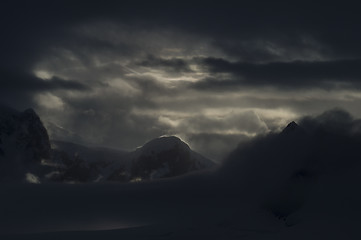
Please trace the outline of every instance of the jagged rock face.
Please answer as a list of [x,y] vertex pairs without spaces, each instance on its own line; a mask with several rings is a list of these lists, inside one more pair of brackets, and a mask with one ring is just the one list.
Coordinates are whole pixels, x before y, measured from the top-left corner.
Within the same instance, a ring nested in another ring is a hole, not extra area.
[[11,155],[11,150],[16,150],[18,154],[26,153],[26,161],[30,161],[39,162],[43,159],[49,159],[51,148],[49,138],[46,130],[37,114],[32,109],[28,109],[21,113],[11,109],[4,109],[0,109],[0,142],[2,155],[7,155],[7,151]]
[[211,161],[192,151],[187,144],[176,137],[163,137],[152,140],[133,152],[123,152],[118,150],[90,148],[83,146],[59,141],[55,142],[52,150],[47,131],[37,114],[31,109],[21,112],[5,107],[0,107],[0,180],[24,180],[26,174],[31,174],[43,181],[74,182],[86,182],[111,181],[127,182],[136,179],[146,180],[178,176],[192,171],[205,169],[214,165]]
[[29,109],[21,112],[5,107],[0,107],[0,162],[1,166],[0,175],[0,179],[23,179],[26,172],[41,168],[40,164],[42,160],[48,160],[50,157],[51,148],[49,138],[47,132],[40,119],[34,111],[35,110]]
[[50,159],[50,154],[51,148],[49,138],[46,130],[37,114],[31,109],[29,109],[24,111],[21,115],[21,126],[23,130],[21,134],[21,140],[25,143],[27,149],[32,149],[34,154],[34,161],[41,161],[41,159]]

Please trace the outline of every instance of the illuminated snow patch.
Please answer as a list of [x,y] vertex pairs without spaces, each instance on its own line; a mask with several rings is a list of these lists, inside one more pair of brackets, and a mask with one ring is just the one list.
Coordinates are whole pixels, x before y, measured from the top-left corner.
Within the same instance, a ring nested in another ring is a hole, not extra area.
[[142,178],[141,177],[137,177],[132,179],[131,178],[130,182],[141,182],[142,180]]

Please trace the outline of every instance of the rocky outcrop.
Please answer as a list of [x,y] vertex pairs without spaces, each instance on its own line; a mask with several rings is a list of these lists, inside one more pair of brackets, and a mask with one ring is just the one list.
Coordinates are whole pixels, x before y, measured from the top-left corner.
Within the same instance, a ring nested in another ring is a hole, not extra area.
[[24,178],[24,174],[28,171],[38,171],[42,162],[50,160],[51,147],[47,132],[38,115],[32,109],[28,109],[23,112],[19,112],[13,109],[5,107],[0,107],[0,158],[1,170],[0,179],[15,179],[20,180]]
[[155,139],[147,143],[135,152],[132,162],[131,174],[134,179],[150,179],[172,177],[181,175],[190,172],[204,169],[213,165],[211,161],[193,152],[186,143],[185,143],[178,138],[173,136],[163,137]]

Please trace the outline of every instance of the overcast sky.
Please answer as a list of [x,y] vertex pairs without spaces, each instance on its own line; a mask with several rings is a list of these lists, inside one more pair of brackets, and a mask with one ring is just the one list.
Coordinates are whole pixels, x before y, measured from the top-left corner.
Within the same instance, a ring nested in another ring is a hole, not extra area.
[[359,6],[347,4],[308,4],[304,1],[283,3],[271,1],[240,1],[236,4],[222,1],[218,3],[169,1],[164,3],[150,1],[129,3],[123,1],[54,1],[3,1],[1,17],[0,102],[21,110],[31,107],[36,110],[47,127],[52,138],[97,145],[131,149],[143,144],[148,140],[163,135],[178,135],[194,149],[215,160],[219,160],[238,143],[256,135],[279,130],[289,122],[305,115],[314,115],[335,107],[345,109],[356,117],[361,117],[361,39]]

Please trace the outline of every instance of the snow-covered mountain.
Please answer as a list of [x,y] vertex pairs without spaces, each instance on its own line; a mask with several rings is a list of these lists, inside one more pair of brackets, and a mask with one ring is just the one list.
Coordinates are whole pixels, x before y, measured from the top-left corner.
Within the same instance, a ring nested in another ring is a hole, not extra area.
[[5,107],[0,107],[0,180],[4,181],[53,182],[88,182],[111,181],[126,182],[178,176],[190,172],[208,168],[214,165],[212,161],[191,150],[188,145],[176,137],[163,137],[152,140],[135,150],[128,152],[109,148],[89,147],[73,143],[61,141],[49,141],[49,137],[45,128],[38,115],[31,109],[21,112]]
[[[149,141],[143,146],[130,153],[127,158],[131,161],[131,167],[130,171],[132,180],[144,180],[171,177],[182,175],[190,172],[209,168],[215,165],[212,161],[191,150],[189,146],[178,138],[174,136],[169,136],[167,137],[162,137]],[[113,175],[109,178],[117,178]]]
[[122,182],[148,180],[162,178],[179,176],[194,171],[206,169],[215,165],[212,161],[191,150],[188,145],[178,138],[173,136],[161,137],[150,141],[133,151],[127,152],[119,150],[104,148],[87,147],[77,144],[60,141],[52,141],[53,151],[53,159],[63,164],[62,174],[54,176],[53,180],[62,181],[98,182],[99,181],[117,181]]
[[[2,191],[7,193],[1,196],[0,213],[0,239],[47,239],[61,236],[68,239],[96,239],[100,238],[115,239],[287,239],[360,239],[361,191],[360,185],[361,179],[361,121],[350,118],[342,112],[331,112],[317,117],[301,119],[298,124],[292,122],[280,133],[273,133],[255,138],[248,143],[244,143],[237,148],[217,171],[191,174],[165,181],[148,181],[138,184],[55,184],[51,185],[45,184],[27,186],[21,185],[0,185]],[[172,137],[153,140],[137,150],[126,155],[136,162],[147,158],[157,166],[162,159],[162,153],[174,150],[186,156],[187,147],[179,140]],[[137,172],[145,178],[149,177],[141,167]],[[115,163],[108,166],[117,167]]]

